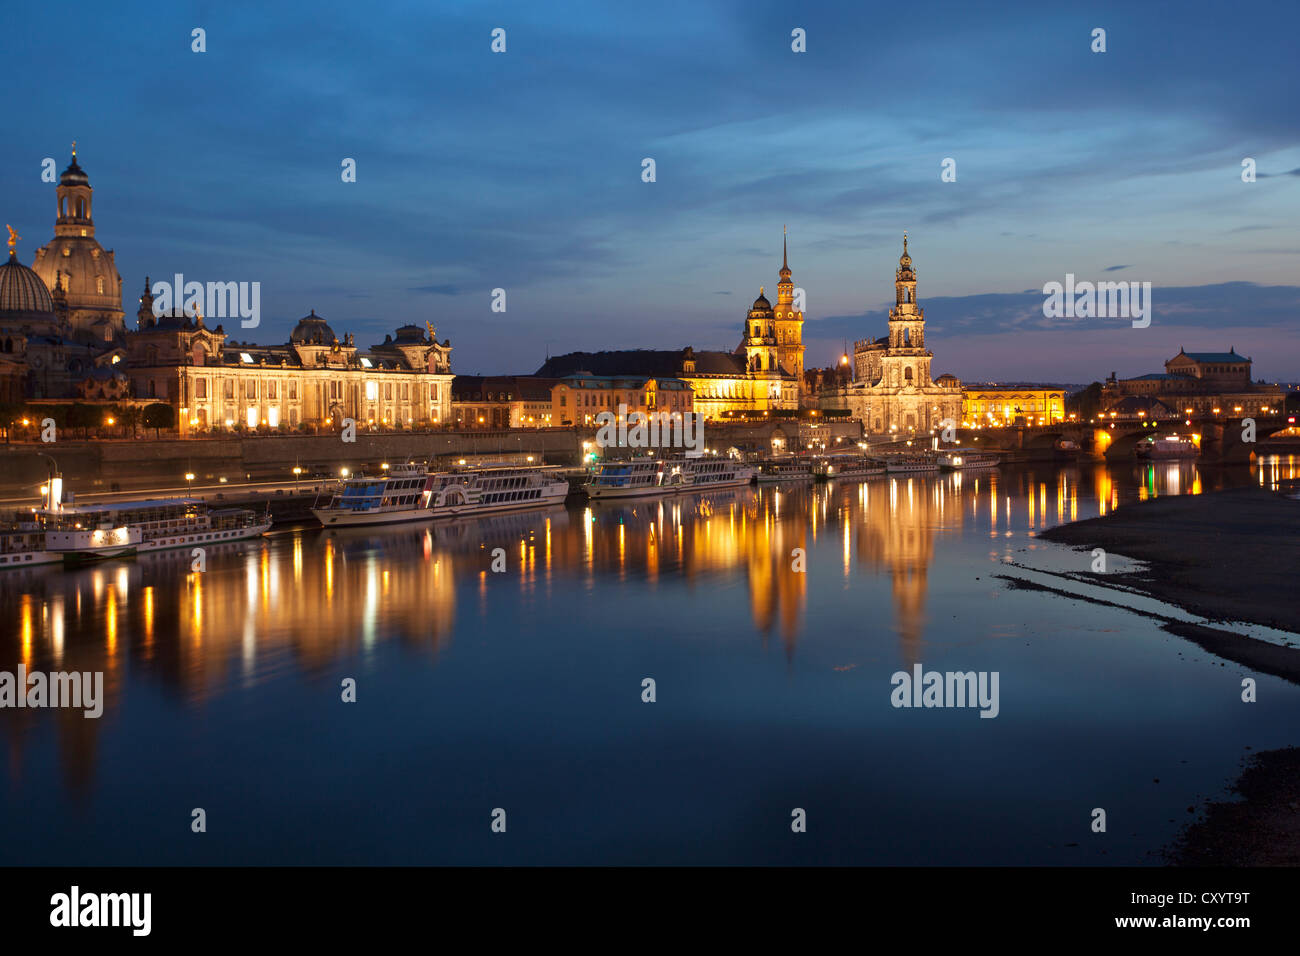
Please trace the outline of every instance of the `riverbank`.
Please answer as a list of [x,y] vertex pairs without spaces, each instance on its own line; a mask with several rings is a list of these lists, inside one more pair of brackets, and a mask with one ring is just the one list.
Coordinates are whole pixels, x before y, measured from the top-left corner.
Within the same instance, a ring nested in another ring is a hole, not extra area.
[[[1244,621],[1300,633],[1300,603],[1294,598],[1300,566],[1300,501],[1253,486],[1200,495],[1171,496],[1124,505],[1104,517],[1084,520],[1044,531],[1039,538],[1089,549],[1099,548],[1148,563],[1147,570],[1121,576],[1124,584],[1215,621]],[[1101,584],[1106,575],[1095,575]]]
[[1166,853],[1169,863],[1182,866],[1300,866],[1300,748],[1290,747],[1254,754],[1232,790],[1242,800],[1210,803],[1203,821],[1192,825]]
[[[1255,486],[1201,495],[1168,497],[1122,506],[1107,516],[1069,524],[1041,533],[1043,539],[1089,549],[1098,548],[1146,562],[1144,571],[1111,576],[1124,585],[1216,621],[1241,621],[1300,632],[1300,607],[1294,597],[1297,571],[1300,567],[1300,502]],[[1170,864],[1185,866],[1294,866],[1300,864],[1300,748],[1291,747],[1254,754],[1231,790],[1240,800],[1209,803],[1203,820],[1190,826],[1164,854]],[[1165,629],[1194,642],[1210,653],[1300,684],[1300,651],[1199,625],[1164,620]],[[1107,575],[1079,575],[1101,580]]]

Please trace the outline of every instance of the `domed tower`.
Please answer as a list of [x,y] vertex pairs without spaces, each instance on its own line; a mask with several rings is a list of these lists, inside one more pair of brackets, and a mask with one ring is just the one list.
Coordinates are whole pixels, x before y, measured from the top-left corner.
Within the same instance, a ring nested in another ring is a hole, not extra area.
[[24,397],[66,397],[70,380],[69,358],[77,358],[78,348],[65,344],[60,334],[66,312],[60,283],[52,294],[38,273],[19,262],[16,251],[17,233],[9,227],[9,260],[0,267],[0,372],[5,380],[0,382],[0,394],[8,395],[8,400],[18,400]]
[[916,275],[907,246],[907,236],[904,232],[903,250],[896,273],[896,303],[889,313],[889,343],[884,362],[884,370],[887,384],[894,386],[913,386],[923,387],[931,385],[930,366],[932,355],[925,347],[924,313],[916,301]]
[[760,292],[747,316],[744,338],[742,344],[746,359],[748,372],[777,372],[777,345],[774,310],[764,294],[764,289],[760,286]]
[[37,251],[32,267],[51,292],[57,286],[58,273],[62,274],[68,305],[67,336],[77,341],[109,347],[120,344],[125,333],[121,276],[116,270],[113,251],[103,249],[95,238],[92,210],[93,189],[84,170],[78,164],[74,145],[71,162],[62,174],[56,190],[57,208],[55,238]]
[[803,394],[804,350],[802,338],[803,311],[795,308],[792,274],[788,264],[788,254],[787,241],[783,230],[783,265],[779,273],[778,298],[774,311],[776,336],[778,345],[777,356],[779,365],[786,373],[797,377],[801,399]]

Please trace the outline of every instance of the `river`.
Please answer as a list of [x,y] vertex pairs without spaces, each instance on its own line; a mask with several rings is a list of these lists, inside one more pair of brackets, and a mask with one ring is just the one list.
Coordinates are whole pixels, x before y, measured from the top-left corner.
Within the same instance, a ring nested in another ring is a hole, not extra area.
[[[104,672],[103,715],[95,720],[74,709],[0,709],[0,733],[7,748],[0,803],[9,824],[0,857],[5,864],[1151,864],[1206,798],[1220,795],[1249,751],[1296,743],[1300,687],[1220,661],[1131,611],[1007,585],[1027,568],[1086,571],[1093,556],[1036,540],[1037,531],[1150,495],[1188,494],[1279,477],[1276,464],[1201,473],[1195,464],[1022,466],[979,474],[894,476],[847,484],[770,485],[657,501],[586,504],[453,523],[325,533],[314,527],[279,529],[259,541],[208,548],[204,571],[192,572],[189,551],[163,553],[74,571],[26,569],[0,575],[0,669]],[[895,707],[893,674],[927,671],[997,674],[996,717],[973,707]],[[1241,702],[1242,677],[1257,678],[1259,703]],[[1105,810],[1106,832],[1094,832],[1095,809]],[[343,701],[345,681],[355,681],[355,702]]]

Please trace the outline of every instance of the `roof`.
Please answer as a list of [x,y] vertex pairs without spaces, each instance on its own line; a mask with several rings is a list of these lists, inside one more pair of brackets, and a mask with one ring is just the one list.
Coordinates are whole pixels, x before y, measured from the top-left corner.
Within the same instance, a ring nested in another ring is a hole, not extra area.
[[591,387],[618,389],[640,389],[653,380],[660,390],[685,390],[690,388],[689,384],[679,378],[646,375],[632,376],[598,376],[583,372],[561,378],[560,383],[580,387],[592,382]]
[[61,506],[61,513],[70,514],[89,514],[107,512],[154,509],[169,507],[201,505],[202,501],[196,498],[172,498],[166,499],[139,500],[85,505],[69,504]]
[[[556,383],[556,379],[531,376],[499,376],[455,375],[452,384],[452,395],[455,400],[483,401],[488,394],[495,396],[492,400],[518,400],[549,401],[552,386]],[[509,393],[510,399],[506,398],[503,393]]]
[[[600,376],[638,375],[659,378],[687,375],[742,375],[747,371],[743,357],[731,352],[715,351],[661,350],[636,349],[598,352],[575,352],[552,357],[537,371],[536,375],[560,378],[582,373]],[[685,373],[684,362],[692,357],[695,364],[695,373]]]
[[36,272],[18,261],[11,251],[8,261],[0,266],[0,311],[6,312],[54,314],[54,308],[51,295],[44,282]]
[[1153,416],[1177,417],[1175,412],[1162,402],[1157,399],[1147,396],[1129,396],[1116,403],[1107,407],[1105,411],[1113,411],[1119,414],[1135,414],[1140,411],[1144,411]]
[[1199,362],[1212,362],[1216,363],[1250,361],[1245,357],[1235,353],[1235,347],[1227,352],[1196,352],[1192,353],[1180,352],[1180,354]]

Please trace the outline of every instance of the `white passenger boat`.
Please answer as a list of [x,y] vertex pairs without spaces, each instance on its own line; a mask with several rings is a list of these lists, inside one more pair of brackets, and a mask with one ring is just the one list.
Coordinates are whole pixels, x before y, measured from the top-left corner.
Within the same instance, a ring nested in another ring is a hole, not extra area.
[[744,485],[748,485],[754,479],[754,467],[735,459],[719,457],[682,458],[670,465],[680,466],[686,478],[684,491],[695,491]]
[[996,467],[1000,464],[1000,456],[994,453],[975,451],[964,449],[950,449],[940,453],[938,460],[940,471],[971,471]]
[[758,483],[764,483],[788,481],[804,481],[811,480],[814,475],[814,465],[810,460],[793,457],[760,461],[756,465]]
[[630,498],[656,496],[676,493],[681,490],[686,480],[682,462],[647,457],[621,460],[608,460],[597,463],[592,469],[589,477],[583,488],[591,499]]
[[569,491],[569,484],[558,468],[542,466],[524,466],[505,465],[469,468],[431,475],[428,494],[434,518],[469,516],[553,505],[563,502]]
[[937,457],[930,454],[914,454],[894,454],[886,458],[886,469],[888,473],[913,473],[936,472],[940,468]]
[[886,474],[886,467],[883,462],[863,456],[835,456],[819,460],[813,471],[819,480],[843,479],[848,480],[861,479]]
[[236,541],[260,536],[271,527],[271,514],[247,509],[209,509],[202,500],[190,498],[129,501],[87,505],[65,504],[34,511],[34,519],[45,531],[45,551],[60,555],[65,564],[78,564],[175,548],[187,548],[212,543]]
[[434,517],[431,501],[431,492],[434,480],[424,466],[407,463],[393,466],[379,476],[369,477],[358,475],[347,479],[339,491],[331,495],[323,505],[319,498],[310,510],[324,527],[349,527],[428,520]]

